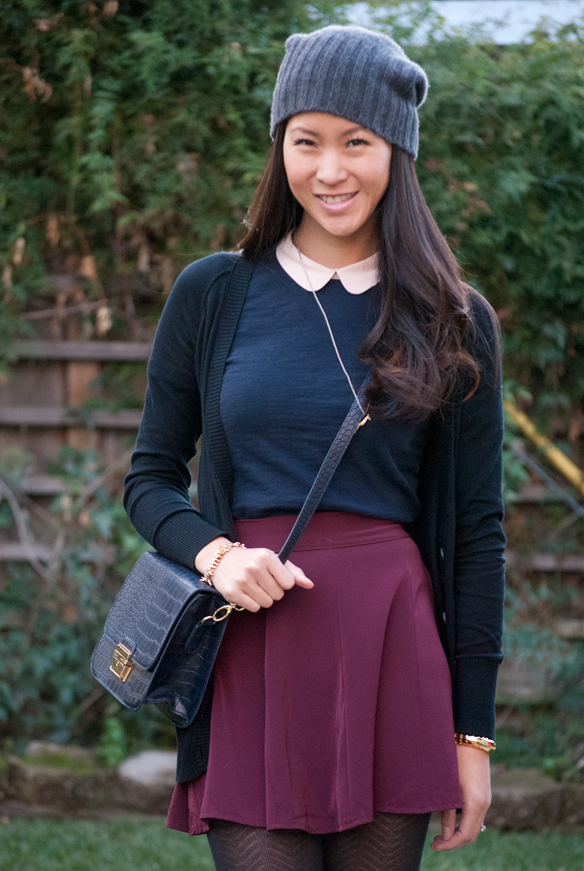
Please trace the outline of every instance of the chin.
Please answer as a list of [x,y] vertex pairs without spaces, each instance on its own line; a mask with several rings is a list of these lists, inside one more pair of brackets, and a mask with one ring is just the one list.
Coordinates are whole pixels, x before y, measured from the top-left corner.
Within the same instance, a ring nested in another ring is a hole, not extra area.
[[345,222],[340,218],[337,220],[331,220],[323,221],[316,218],[316,216],[312,215],[314,222],[323,230],[332,236],[341,237],[350,237],[359,231],[367,221],[367,218],[356,221],[353,218],[350,222]]
[[322,228],[331,235],[340,238],[348,238],[356,234],[363,226],[367,222],[365,222],[354,224],[355,225],[340,227],[321,224]]

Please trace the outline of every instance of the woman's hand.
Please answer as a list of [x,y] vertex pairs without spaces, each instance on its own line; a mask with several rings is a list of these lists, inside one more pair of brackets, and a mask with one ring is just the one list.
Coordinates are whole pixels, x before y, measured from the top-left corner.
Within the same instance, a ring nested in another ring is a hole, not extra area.
[[480,831],[486,813],[491,803],[491,795],[489,753],[481,749],[467,745],[457,745],[457,751],[459,778],[462,794],[462,816],[459,826],[455,827],[456,809],[443,811],[441,815],[442,833],[434,838],[431,848],[437,851],[453,850],[474,843]]
[[[235,547],[223,556],[213,575],[213,585],[226,600],[253,612],[257,612],[262,607],[267,608],[283,597],[285,591],[290,589],[296,584],[306,589],[311,589],[315,585],[307,578],[302,570],[288,560],[284,565],[273,551],[262,548],[247,549]],[[211,563],[215,554],[222,544],[228,543],[227,538],[217,538],[204,547],[197,555],[194,567],[202,574]]]

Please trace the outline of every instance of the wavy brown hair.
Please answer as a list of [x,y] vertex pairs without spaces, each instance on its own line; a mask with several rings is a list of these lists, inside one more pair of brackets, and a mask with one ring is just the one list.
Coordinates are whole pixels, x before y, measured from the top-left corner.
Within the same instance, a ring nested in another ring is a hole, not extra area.
[[[374,412],[384,417],[398,417],[420,422],[448,401],[464,375],[472,386],[465,399],[476,390],[480,379],[480,365],[462,345],[468,330],[480,332],[471,316],[470,296],[479,294],[462,280],[459,266],[428,208],[417,178],[413,157],[393,144],[389,185],[376,210],[379,251],[378,320],[361,347],[359,357],[371,369],[372,377],[366,396]],[[290,190],[284,165],[283,146],[286,121],[277,127],[265,169],[254,196],[246,220],[248,231],[238,247],[246,258],[259,258],[299,225],[304,211]],[[487,305],[497,336],[498,321],[492,308]]]

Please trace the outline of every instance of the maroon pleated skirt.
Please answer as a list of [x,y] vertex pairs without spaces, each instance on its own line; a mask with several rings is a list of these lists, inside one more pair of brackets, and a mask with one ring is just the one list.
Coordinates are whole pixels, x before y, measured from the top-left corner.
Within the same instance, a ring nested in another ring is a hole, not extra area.
[[[196,835],[208,831],[208,820],[216,818],[269,829],[300,829],[316,834],[340,831],[371,821],[375,812],[420,813],[459,807],[461,803],[455,747],[449,670],[435,623],[430,579],[415,543],[399,523],[342,512],[317,512],[291,558],[316,585],[310,590],[294,587],[269,609],[232,613],[215,665],[209,765],[206,774],[175,787],[166,826]],[[267,547],[278,552],[291,528],[295,517],[279,516],[236,522],[237,536],[249,547]]]

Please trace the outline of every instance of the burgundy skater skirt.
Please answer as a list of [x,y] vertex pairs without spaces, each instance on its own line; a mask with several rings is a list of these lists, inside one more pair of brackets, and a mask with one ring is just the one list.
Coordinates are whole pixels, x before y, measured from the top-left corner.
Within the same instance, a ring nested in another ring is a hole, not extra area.
[[[450,674],[433,615],[431,582],[416,544],[399,523],[342,512],[317,512],[291,558],[315,584],[311,590],[294,587],[268,609],[232,613],[215,665],[208,772],[187,783],[176,784],[166,826],[196,835],[208,831],[208,821],[216,818],[268,829],[299,829],[316,834],[336,832],[371,821],[375,812],[421,813],[461,806],[452,711]],[[288,515],[236,522],[237,537],[249,547],[267,547],[278,552],[295,520]]]

